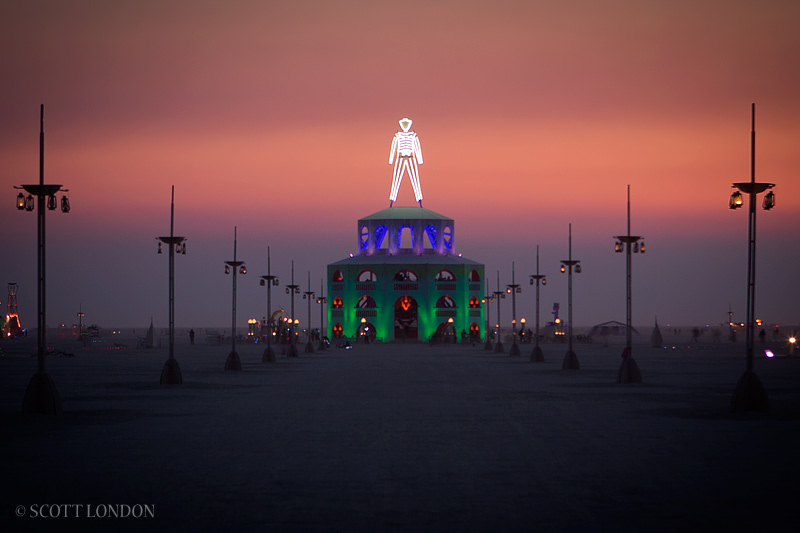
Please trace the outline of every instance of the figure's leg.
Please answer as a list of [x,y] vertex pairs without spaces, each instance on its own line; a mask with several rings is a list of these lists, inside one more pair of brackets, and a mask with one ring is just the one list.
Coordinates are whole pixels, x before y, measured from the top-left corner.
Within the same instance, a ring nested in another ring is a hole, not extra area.
[[418,164],[414,158],[409,167],[409,171],[410,177],[416,200],[421,208],[422,194],[421,187],[419,179],[419,175]]
[[395,160],[393,178],[392,185],[389,198],[390,200],[390,208],[395,200],[396,201],[399,188],[402,177],[402,167],[401,160],[402,158],[398,156]]

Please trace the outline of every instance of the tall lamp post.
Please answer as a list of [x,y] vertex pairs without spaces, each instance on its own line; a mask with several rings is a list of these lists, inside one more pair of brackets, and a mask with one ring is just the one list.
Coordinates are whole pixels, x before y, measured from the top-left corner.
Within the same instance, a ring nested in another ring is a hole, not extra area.
[[489,290],[488,283],[487,279],[485,283],[486,294],[483,300],[484,307],[486,311],[485,334],[486,339],[485,340],[484,349],[488,351],[492,350],[492,346],[490,332],[490,304],[494,301],[492,293]]
[[308,273],[308,290],[303,292],[303,299],[308,299],[308,311],[307,315],[308,319],[307,330],[307,342],[305,348],[305,353],[314,353],[314,348],[312,340],[311,319],[311,309],[312,301],[315,296],[315,292],[311,290],[310,279],[310,270]]
[[321,278],[320,291],[319,295],[316,300],[316,303],[320,305],[320,335],[319,350],[323,351],[327,349],[324,339],[326,337],[326,333],[324,316],[324,312],[326,308],[327,299],[324,295],[324,282]]
[[290,339],[289,348],[287,354],[288,357],[298,357],[299,354],[295,345],[295,325],[298,321],[293,317],[295,316],[294,305],[294,295],[300,293],[300,286],[294,283],[294,262],[292,259],[291,276],[291,284],[286,285],[286,293],[291,295],[291,313],[289,322],[290,324]]
[[[60,191],[67,192],[60,184],[44,184],[44,104],[40,109],[40,132],[39,183],[14,186],[28,193],[27,198],[21,191],[17,197],[17,209],[31,212],[34,207],[34,197],[37,197],[37,239],[38,323],[37,328],[38,358],[37,371],[28,383],[23,402],[22,412],[34,414],[59,414],[63,412],[60,396],[52,378],[45,371],[46,343],[46,239],[45,206],[50,210],[55,210],[57,205],[55,194]],[[66,214],[70,209],[68,197],[62,194],[61,209]]]
[[630,184],[627,188],[627,234],[613,237],[616,239],[615,248],[616,253],[625,252],[626,256],[626,346],[622,355],[622,363],[618,372],[617,383],[642,383],[641,373],[632,353],[632,278],[631,274],[632,266],[632,253],[645,253],[645,244],[642,236],[631,235],[630,224]]
[[271,346],[271,341],[273,334],[274,325],[272,316],[271,305],[271,288],[280,284],[277,276],[271,274],[270,249],[268,245],[268,271],[267,275],[260,276],[260,286],[267,286],[267,348],[265,348],[262,358],[262,362],[276,362],[276,357],[273,349]]
[[521,286],[515,283],[515,266],[513,261],[512,264],[512,284],[507,284],[507,293],[511,294],[512,298],[512,345],[509,352],[509,356],[521,356],[520,349],[517,343],[516,316],[516,312],[515,297],[516,293],[521,293]]
[[162,243],[168,245],[169,257],[169,357],[162,370],[160,381],[161,385],[167,385],[182,384],[182,376],[180,368],[174,356],[174,335],[175,331],[174,324],[174,256],[176,251],[184,256],[186,252],[185,237],[174,235],[174,186],[173,184],[171,196],[170,236],[155,237],[159,241],[157,253],[162,254]]
[[237,273],[246,274],[246,269],[245,262],[237,260],[237,229],[235,226],[234,239],[234,256],[232,261],[225,261],[225,274],[232,274],[232,325],[231,329],[232,349],[227,358],[225,365],[225,371],[242,371],[241,361],[236,350],[236,318],[237,296]]
[[[755,411],[760,412],[769,412],[769,400],[761,382],[753,370],[754,346],[755,306],[756,239],[756,199],[758,194],[774,187],[773,183],[755,182],[755,103],[751,108],[751,176],[749,182],[739,182],[732,185],[736,190],[732,193],[729,204],[730,209],[739,209],[743,204],[742,193],[749,194],[747,292],[746,327],[746,370],[738,382],[731,401],[731,412]],[[770,190],[764,197],[762,205],[763,209],[768,210],[775,206],[775,194]]]
[[536,286],[535,293],[535,332],[534,336],[535,340],[535,345],[531,354],[531,362],[544,362],[544,357],[543,352],[539,345],[540,304],[540,285],[546,285],[546,277],[540,274],[539,267],[539,247],[537,244],[536,253],[536,274],[530,276],[530,284]]
[[562,369],[567,370],[577,370],[581,368],[577,357],[573,350],[573,327],[572,304],[572,276],[573,270],[577,273],[581,272],[580,261],[572,259],[571,250],[571,222],[569,226],[568,251],[568,260],[561,260],[561,265],[560,269],[562,273],[568,272],[568,340],[569,346],[562,364]]
[[505,292],[500,290],[499,271],[498,269],[497,274],[497,291],[493,291],[493,295],[497,302],[497,330],[498,328],[497,340],[494,351],[497,353],[503,353],[504,351],[501,338],[501,329],[500,327],[501,323],[500,302],[501,298],[505,298]]

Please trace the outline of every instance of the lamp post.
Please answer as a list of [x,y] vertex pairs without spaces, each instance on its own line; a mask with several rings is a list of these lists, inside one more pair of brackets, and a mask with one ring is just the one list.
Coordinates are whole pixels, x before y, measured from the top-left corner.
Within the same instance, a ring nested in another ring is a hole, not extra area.
[[185,237],[174,235],[174,186],[173,184],[171,196],[170,235],[155,238],[159,240],[157,253],[162,254],[162,243],[167,244],[169,249],[169,357],[162,370],[160,381],[161,385],[167,385],[182,384],[182,376],[179,365],[174,357],[174,256],[176,251],[184,255],[186,252]]
[[497,328],[498,332],[497,337],[497,342],[494,349],[495,353],[503,353],[504,351],[501,338],[501,333],[500,324],[501,326],[500,299],[505,297],[505,292],[500,290],[499,271],[498,269],[497,274],[497,291],[493,291],[493,295],[497,302]]
[[[60,184],[44,184],[44,104],[40,108],[39,183],[15,186],[16,189],[21,189],[28,193],[27,198],[21,191],[17,197],[17,209],[31,212],[34,207],[34,197],[37,197],[37,272],[38,298],[37,302],[38,314],[37,337],[37,371],[28,383],[23,402],[22,412],[34,414],[61,414],[63,410],[60,396],[52,378],[45,371],[46,343],[46,235],[45,204],[48,210],[55,210],[57,205],[55,194],[60,191],[67,192]],[[68,197],[62,194],[61,205],[62,212],[66,213],[70,210]]]
[[308,299],[308,311],[307,318],[308,316],[307,335],[307,342],[305,348],[305,353],[314,353],[314,348],[312,340],[311,319],[311,310],[312,300],[314,299],[315,295],[314,291],[311,290],[310,281],[310,270],[308,273],[308,290],[303,292],[303,299]]
[[324,312],[326,307],[327,299],[324,295],[324,282],[321,278],[320,291],[319,295],[316,300],[316,303],[320,305],[320,335],[319,350],[323,351],[327,349],[324,339],[326,330],[325,329]]
[[568,272],[568,339],[569,347],[562,364],[562,369],[567,370],[577,370],[581,368],[577,357],[573,350],[573,327],[572,304],[572,276],[573,270],[577,273],[581,272],[580,261],[572,259],[571,250],[571,222],[569,226],[568,251],[568,260],[561,260],[561,273]]
[[492,293],[489,292],[488,284],[488,280],[486,280],[486,294],[483,300],[484,307],[486,311],[485,336],[486,338],[484,346],[484,349],[488,351],[492,350],[492,346],[490,332],[490,305],[494,300]]
[[236,318],[237,296],[237,273],[246,274],[246,269],[245,262],[237,260],[237,229],[235,226],[234,239],[234,256],[232,261],[225,261],[225,274],[230,274],[232,271],[232,325],[231,329],[232,349],[226,361],[225,366],[225,371],[242,371],[241,361],[236,350]]
[[85,315],[82,311],[82,305],[79,305],[79,311],[77,315],[79,319],[78,332],[78,341],[82,343],[84,343],[83,342],[82,329],[83,331],[82,322],[83,318]]
[[289,322],[290,324],[290,339],[289,348],[287,354],[288,357],[298,357],[299,355],[294,342],[295,330],[295,326],[298,322],[294,317],[294,295],[300,293],[300,286],[294,283],[294,262],[292,259],[291,276],[291,284],[286,285],[286,293],[291,295],[291,313]]
[[[751,108],[751,176],[749,182],[739,182],[732,185],[736,190],[732,193],[729,204],[730,209],[738,209],[743,205],[742,193],[749,194],[748,211],[748,255],[747,278],[747,302],[745,330],[746,334],[746,369],[736,386],[731,402],[731,412],[753,411],[762,412],[769,412],[769,401],[765,390],[753,369],[754,345],[756,246],[756,199],[758,194],[774,187],[773,183],[755,182],[755,103]],[[764,197],[762,205],[763,209],[768,210],[774,207],[775,197],[773,192],[769,190]]]
[[641,373],[632,353],[632,292],[631,259],[632,253],[645,253],[645,245],[641,236],[631,235],[630,224],[630,184],[627,188],[627,234],[613,237],[616,239],[615,248],[616,254],[625,251],[626,257],[626,346],[622,355],[622,363],[618,372],[617,383],[642,383]]
[[516,312],[515,297],[516,293],[521,293],[521,286],[515,283],[515,265],[512,261],[512,284],[507,284],[507,293],[511,294],[512,298],[512,345],[509,352],[509,356],[521,356],[520,349],[517,343],[516,316]]
[[277,276],[271,274],[270,249],[268,245],[268,271],[267,275],[260,276],[260,286],[267,286],[267,346],[264,351],[262,358],[262,362],[276,362],[276,357],[273,349],[271,346],[271,341],[273,334],[274,325],[271,308],[271,288],[280,284]]
[[535,332],[534,337],[535,341],[535,345],[531,354],[531,362],[544,362],[543,352],[539,345],[540,302],[540,285],[546,285],[546,277],[539,272],[539,247],[537,244],[536,253],[536,274],[530,276],[530,284],[536,286],[535,293]]

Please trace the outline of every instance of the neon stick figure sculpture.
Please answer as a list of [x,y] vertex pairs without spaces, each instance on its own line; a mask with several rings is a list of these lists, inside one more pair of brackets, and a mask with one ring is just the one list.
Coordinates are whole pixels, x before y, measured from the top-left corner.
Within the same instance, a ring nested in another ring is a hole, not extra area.
[[392,144],[389,159],[389,164],[394,164],[394,171],[390,199],[390,208],[396,200],[399,188],[403,175],[408,172],[413,187],[416,200],[421,208],[422,194],[419,179],[418,164],[423,164],[423,160],[420,143],[416,133],[410,130],[413,121],[407,117],[398,121],[402,129],[395,134]]

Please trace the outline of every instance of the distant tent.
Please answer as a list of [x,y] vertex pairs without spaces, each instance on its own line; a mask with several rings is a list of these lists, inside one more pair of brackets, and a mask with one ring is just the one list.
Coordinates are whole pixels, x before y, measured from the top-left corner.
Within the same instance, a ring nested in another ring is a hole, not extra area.
[[153,320],[151,316],[151,323],[145,338],[145,347],[149,349],[154,347],[154,331]]
[[655,348],[661,348],[663,345],[663,338],[657,323],[657,317],[655,321],[655,326],[651,335],[651,346]]
[[[603,337],[616,336],[626,336],[627,332],[627,325],[617,321],[609,321],[593,326],[588,333],[589,336],[599,336]],[[631,327],[631,333],[636,336],[641,335],[635,328]]]

